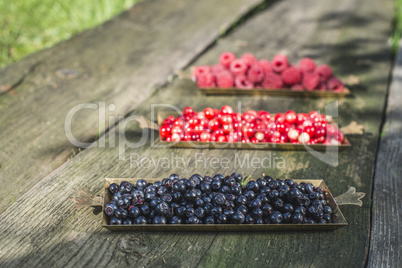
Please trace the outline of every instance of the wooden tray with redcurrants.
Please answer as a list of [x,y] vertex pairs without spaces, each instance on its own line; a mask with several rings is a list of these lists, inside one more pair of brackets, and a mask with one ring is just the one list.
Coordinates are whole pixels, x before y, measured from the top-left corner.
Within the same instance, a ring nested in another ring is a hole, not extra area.
[[228,52],[223,52],[219,58],[219,63],[212,66],[206,65],[193,67],[192,72],[192,79],[197,85],[202,92],[208,95],[287,95],[317,97],[342,97],[350,94],[350,90],[346,88],[343,82],[333,74],[332,70],[328,65],[324,64],[317,66],[314,60],[309,58],[302,58],[298,65],[292,65],[286,56],[279,54],[273,57],[271,61],[264,59],[257,60],[253,54],[249,53],[243,54],[241,58],[236,58],[235,54]]
[[344,134],[363,134],[363,126],[357,125],[355,121],[340,130],[332,119],[315,111],[308,113],[297,113],[291,110],[284,113],[271,114],[266,111],[258,111],[250,110],[244,113],[237,113],[229,106],[224,106],[220,109],[207,108],[199,113],[187,106],[179,116],[158,114],[158,124],[152,127],[159,131],[161,142],[172,147],[189,148],[266,149],[305,150],[309,148],[317,150],[338,149],[345,149],[352,146]]

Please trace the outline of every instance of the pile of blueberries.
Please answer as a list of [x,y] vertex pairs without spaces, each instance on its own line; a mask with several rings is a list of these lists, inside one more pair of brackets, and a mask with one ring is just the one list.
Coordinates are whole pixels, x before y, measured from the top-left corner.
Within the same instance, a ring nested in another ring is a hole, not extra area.
[[225,176],[218,174],[213,177],[207,176],[203,177],[197,174],[192,175],[189,179],[181,178],[176,174],[155,183],[147,183],[144,179],[138,180],[134,186],[128,182],[124,181],[119,184],[110,184],[109,189],[113,196],[112,200],[105,206],[104,211],[110,218],[110,225],[153,224],[279,224],[283,223],[292,224],[311,224],[316,223],[323,224],[331,222],[332,210],[325,199],[325,191],[320,187],[315,187],[310,183],[303,182],[299,184],[290,179],[282,180],[273,178],[269,176],[264,176],[256,180],[250,180],[250,176],[245,179],[240,173],[234,173],[230,176]]

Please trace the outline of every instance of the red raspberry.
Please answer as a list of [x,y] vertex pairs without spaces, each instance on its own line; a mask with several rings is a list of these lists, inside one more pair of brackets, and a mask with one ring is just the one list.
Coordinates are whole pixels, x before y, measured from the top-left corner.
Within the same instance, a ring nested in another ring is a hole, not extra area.
[[242,55],[241,60],[249,67],[253,65],[253,64],[257,62],[256,58],[255,57],[252,53],[246,53]]
[[272,65],[272,69],[276,72],[280,73],[286,69],[289,66],[288,59],[285,55],[281,55],[279,54],[273,57],[271,64]]
[[226,70],[226,69],[223,65],[218,63],[211,67],[211,72],[216,75]]
[[340,91],[344,90],[344,86],[343,84],[338,78],[334,77],[330,79],[329,80],[327,83],[329,91],[330,90],[332,90],[336,92],[340,92]]
[[201,88],[211,87],[215,87],[215,75],[214,75],[210,73],[206,73],[199,75],[199,77],[197,79],[197,86]]
[[301,79],[301,74],[299,70],[297,68],[293,67],[290,67],[288,68],[282,72],[282,75],[281,75],[284,82],[289,85],[293,85],[299,83]]
[[257,83],[262,81],[264,77],[264,71],[258,63],[254,63],[250,68],[248,71],[247,76],[247,77],[250,82]]
[[260,67],[264,70],[265,73],[272,72],[272,68],[271,63],[267,60],[263,59],[262,58],[259,62]]
[[299,63],[299,65],[300,69],[304,72],[314,72],[316,65],[315,61],[310,58],[302,58]]
[[236,58],[235,54],[234,54],[230,52],[225,52],[221,54],[219,58],[220,63],[226,68],[229,68],[231,64]]
[[315,89],[318,85],[320,81],[320,79],[318,75],[314,73],[305,73],[303,77],[303,79],[302,83],[305,89],[311,91]]
[[272,72],[271,73],[267,73],[265,76],[265,78],[262,85],[264,89],[275,89],[282,88],[283,86],[283,82],[281,76]]
[[223,88],[232,88],[234,83],[234,79],[232,75],[229,71],[224,71],[218,74],[217,73],[216,79],[216,83],[218,87]]
[[245,63],[240,59],[236,59],[231,63],[230,67],[230,71],[236,76],[240,75],[244,75],[246,73],[247,69],[248,68],[246,63]]
[[327,81],[332,75],[332,70],[328,65],[324,64],[322,64],[316,68],[315,73],[320,77],[321,81]]
[[211,71],[211,70],[210,66],[195,66],[193,69],[192,73],[193,75],[193,79],[198,80],[198,77],[204,74],[212,72]]
[[303,85],[301,84],[294,84],[296,85],[292,85],[291,89],[295,91],[303,91],[304,89]]
[[254,85],[251,81],[249,81],[245,75],[240,75],[236,77],[234,83],[236,88],[247,89],[251,89],[255,86]]

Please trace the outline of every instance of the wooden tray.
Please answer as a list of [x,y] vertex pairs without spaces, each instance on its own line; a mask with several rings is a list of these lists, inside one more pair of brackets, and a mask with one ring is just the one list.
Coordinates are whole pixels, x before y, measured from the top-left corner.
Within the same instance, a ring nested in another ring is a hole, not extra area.
[[[196,225],[186,224],[169,224],[123,225],[110,225],[108,217],[104,212],[104,207],[112,200],[112,195],[109,190],[109,185],[113,183],[119,184],[123,181],[127,181],[134,184],[140,179],[126,178],[106,178],[104,184],[104,192],[103,197],[94,197],[82,192],[70,199],[77,203],[77,209],[90,206],[93,207],[98,207],[102,206],[102,226],[112,231],[186,231],[206,232],[217,231],[223,232],[248,231],[325,231],[334,230],[348,225],[338,205],[362,205],[360,199],[364,197],[365,193],[356,193],[356,189],[352,187],[343,195],[334,198],[323,180],[293,180],[299,184],[302,182],[311,183],[316,187],[322,187],[326,192],[325,197],[329,205],[333,210],[333,222],[326,224],[215,224],[211,225],[207,224],[200,224]],[[162,179],[144,179],[148,182],[160,181]]]
[[[307,148],[318,151],[337,150],[344,150],[352,146],[349,141],[345,136],[342,144],[338,145],[325,145],[321,144],[307,145],[303,144],[281,143],[272,143],[268,142],[254,143],[244,143],[238,142],[234,143],[224,142],[212,142],[190,141],[167,142],[160,139],[160,143],[169,147],[176,148],[184,148],[207,149],[234,149],[269,150],[307,150]],[[159,127],[163,122],[163,120],[171,113],[161,112],[157,114],[158,125],[150,121],[144,117],[141,117],[141,128],[149,128],[159,131]],[[341,129],[344,134],[363,134],[363,126],[357,124],[354,120],[350,124],[342,128]],[[146,125],[142,123],[146,121]]]
[[323,98],[326,97],[343,97],[347,96],[351,94],[350,90],[345,87],[343,91],[337,92],[327,90],[323,91],[317,90],[310,91],[306,90],[292,90],[288,88],[278,89],[269,89],[257,88],[251,89],[229,88],[225,89],[225,88],[198,88],[201,92],[207,95],[261,95],[284,96],[319,97]]

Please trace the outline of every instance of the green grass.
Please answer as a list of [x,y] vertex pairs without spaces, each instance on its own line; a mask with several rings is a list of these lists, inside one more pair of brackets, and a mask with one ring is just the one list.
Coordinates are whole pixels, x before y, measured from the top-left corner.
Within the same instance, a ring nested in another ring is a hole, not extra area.
[[82,31],[100,24],[133,5],[137,0],[88,0],[84,1],[80,0],[0,0],[0,68],[6,65],[16,61],[31,53],[51,46],[56,43],[69,38],[73,35]]
[[398,50],[399,40],[401,39],[402,35],[402,0],[396,0],[395,3],[394,23],[394,30],[392,35],[391,38],[392,51],[395,55],[396,54]]

